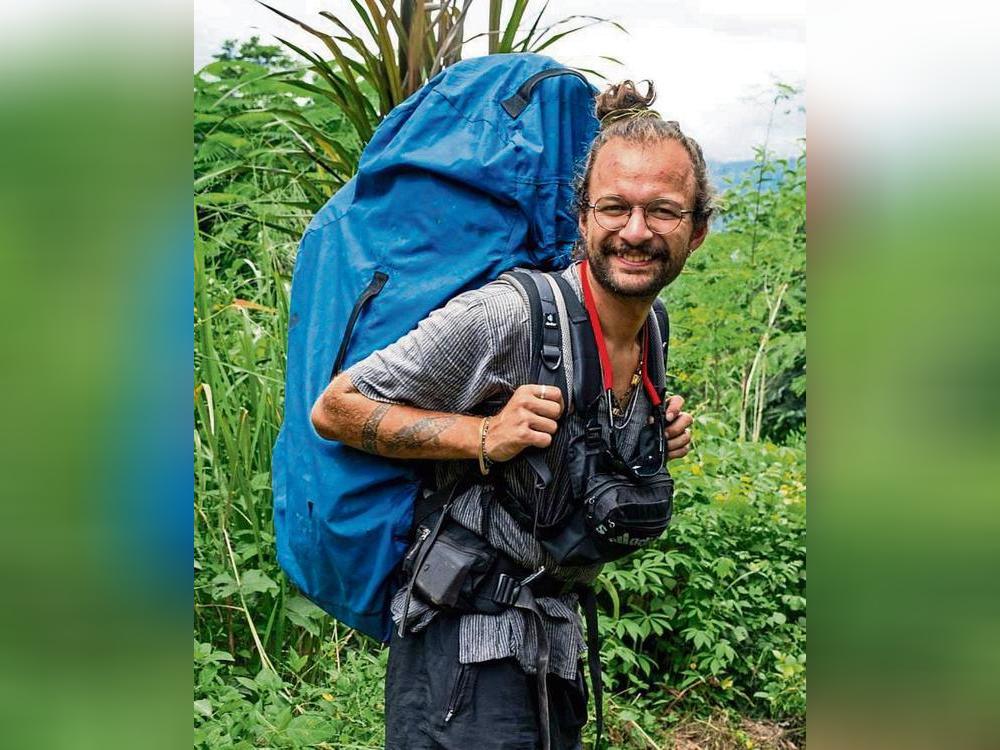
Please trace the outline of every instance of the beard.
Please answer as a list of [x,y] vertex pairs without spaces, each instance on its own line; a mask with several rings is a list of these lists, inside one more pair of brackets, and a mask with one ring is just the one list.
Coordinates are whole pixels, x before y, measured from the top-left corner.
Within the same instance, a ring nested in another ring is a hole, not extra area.
[[[658,247],[652,242],[647,242],[637,246],[631,246],[616,242],[613,237],[606,237],[597,248],[589,249],[586,254],[595,279],[609,292],[620,297],[649,299],[657,296],[661,290],[677,276],[679,269],[675,272],[669,250],[665,247]],[[647,254],[651,259],[651,267],[642,275],[617,272],[611,268],[612,257],[630,250]]]

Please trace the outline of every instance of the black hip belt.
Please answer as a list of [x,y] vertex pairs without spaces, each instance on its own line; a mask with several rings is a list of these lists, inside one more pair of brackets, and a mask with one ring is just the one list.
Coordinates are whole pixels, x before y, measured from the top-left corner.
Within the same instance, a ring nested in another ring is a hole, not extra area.
[[490,545],[486,540],[452,519],[449,514],[450,501],[442,507],[427,515],[417,524],[414,541],[403,560],[402,571],[406,581],[407,596],[405,609],[409,609],[409,599],[415,595],[425,603],[439,610],[452,613],[474,613],[495,614],[513,606],[522,588],[528,587],[534,597],[556,597],[573,591],[577,585],[562,581],[548,574],[545,569],[531,570]]

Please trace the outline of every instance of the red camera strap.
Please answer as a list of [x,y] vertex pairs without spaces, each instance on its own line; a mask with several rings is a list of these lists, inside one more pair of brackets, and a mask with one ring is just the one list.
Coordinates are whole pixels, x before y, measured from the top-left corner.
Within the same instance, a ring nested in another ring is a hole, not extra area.
[[[602,374],[602,382],[605,390],[611,390],[613,386],[613,371],[596,307],[588,276],[589,261],[585,259],[582,263],[580,269],[580,275],[585,307],[591,322],[600,361]],[[660,405],[661,399],[648,374],[649,339],[648,320],[643,327],[643,353],[641,373],[643,384],[652,404],[656,407]]]

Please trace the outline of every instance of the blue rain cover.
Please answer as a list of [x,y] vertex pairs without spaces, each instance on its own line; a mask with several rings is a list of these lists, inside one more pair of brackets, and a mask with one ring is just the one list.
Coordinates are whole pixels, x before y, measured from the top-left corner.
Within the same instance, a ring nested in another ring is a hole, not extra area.
[[[594,104],[595,89],[550,58],[533,54],[490,55],[459,62],[435,77],[385,117],[361,157],[358,173],[315,215],[300,242],[291,293],[284,421],[273,454],[274,517],[279,564],[302,592],[338,620],[382,641],[388,641],[395,569],[406,548],[419,480],[408,463],[373,456],[318,436],[310,422],[310,408],[329,382],[336,356],[347,333],[344,368],[401,338],[429,313],[459,293],[483,285],[516,265],[555,270],[567,266],[577,233],[571,184],[597,131]],[[374,279],[385,282],[379,292],[362,304],[352,331],[347,330],[353,308]],[[535,75],[554,68],[566,73],[539,77],[529,93],[525,84]]]

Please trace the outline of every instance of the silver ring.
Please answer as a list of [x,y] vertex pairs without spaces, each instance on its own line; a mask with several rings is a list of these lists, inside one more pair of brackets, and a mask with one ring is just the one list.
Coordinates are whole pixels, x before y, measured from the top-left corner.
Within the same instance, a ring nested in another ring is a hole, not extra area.
[[541,392],[539,397],[544,400],[545,398],[546,385],[542,385],[541,388]]

